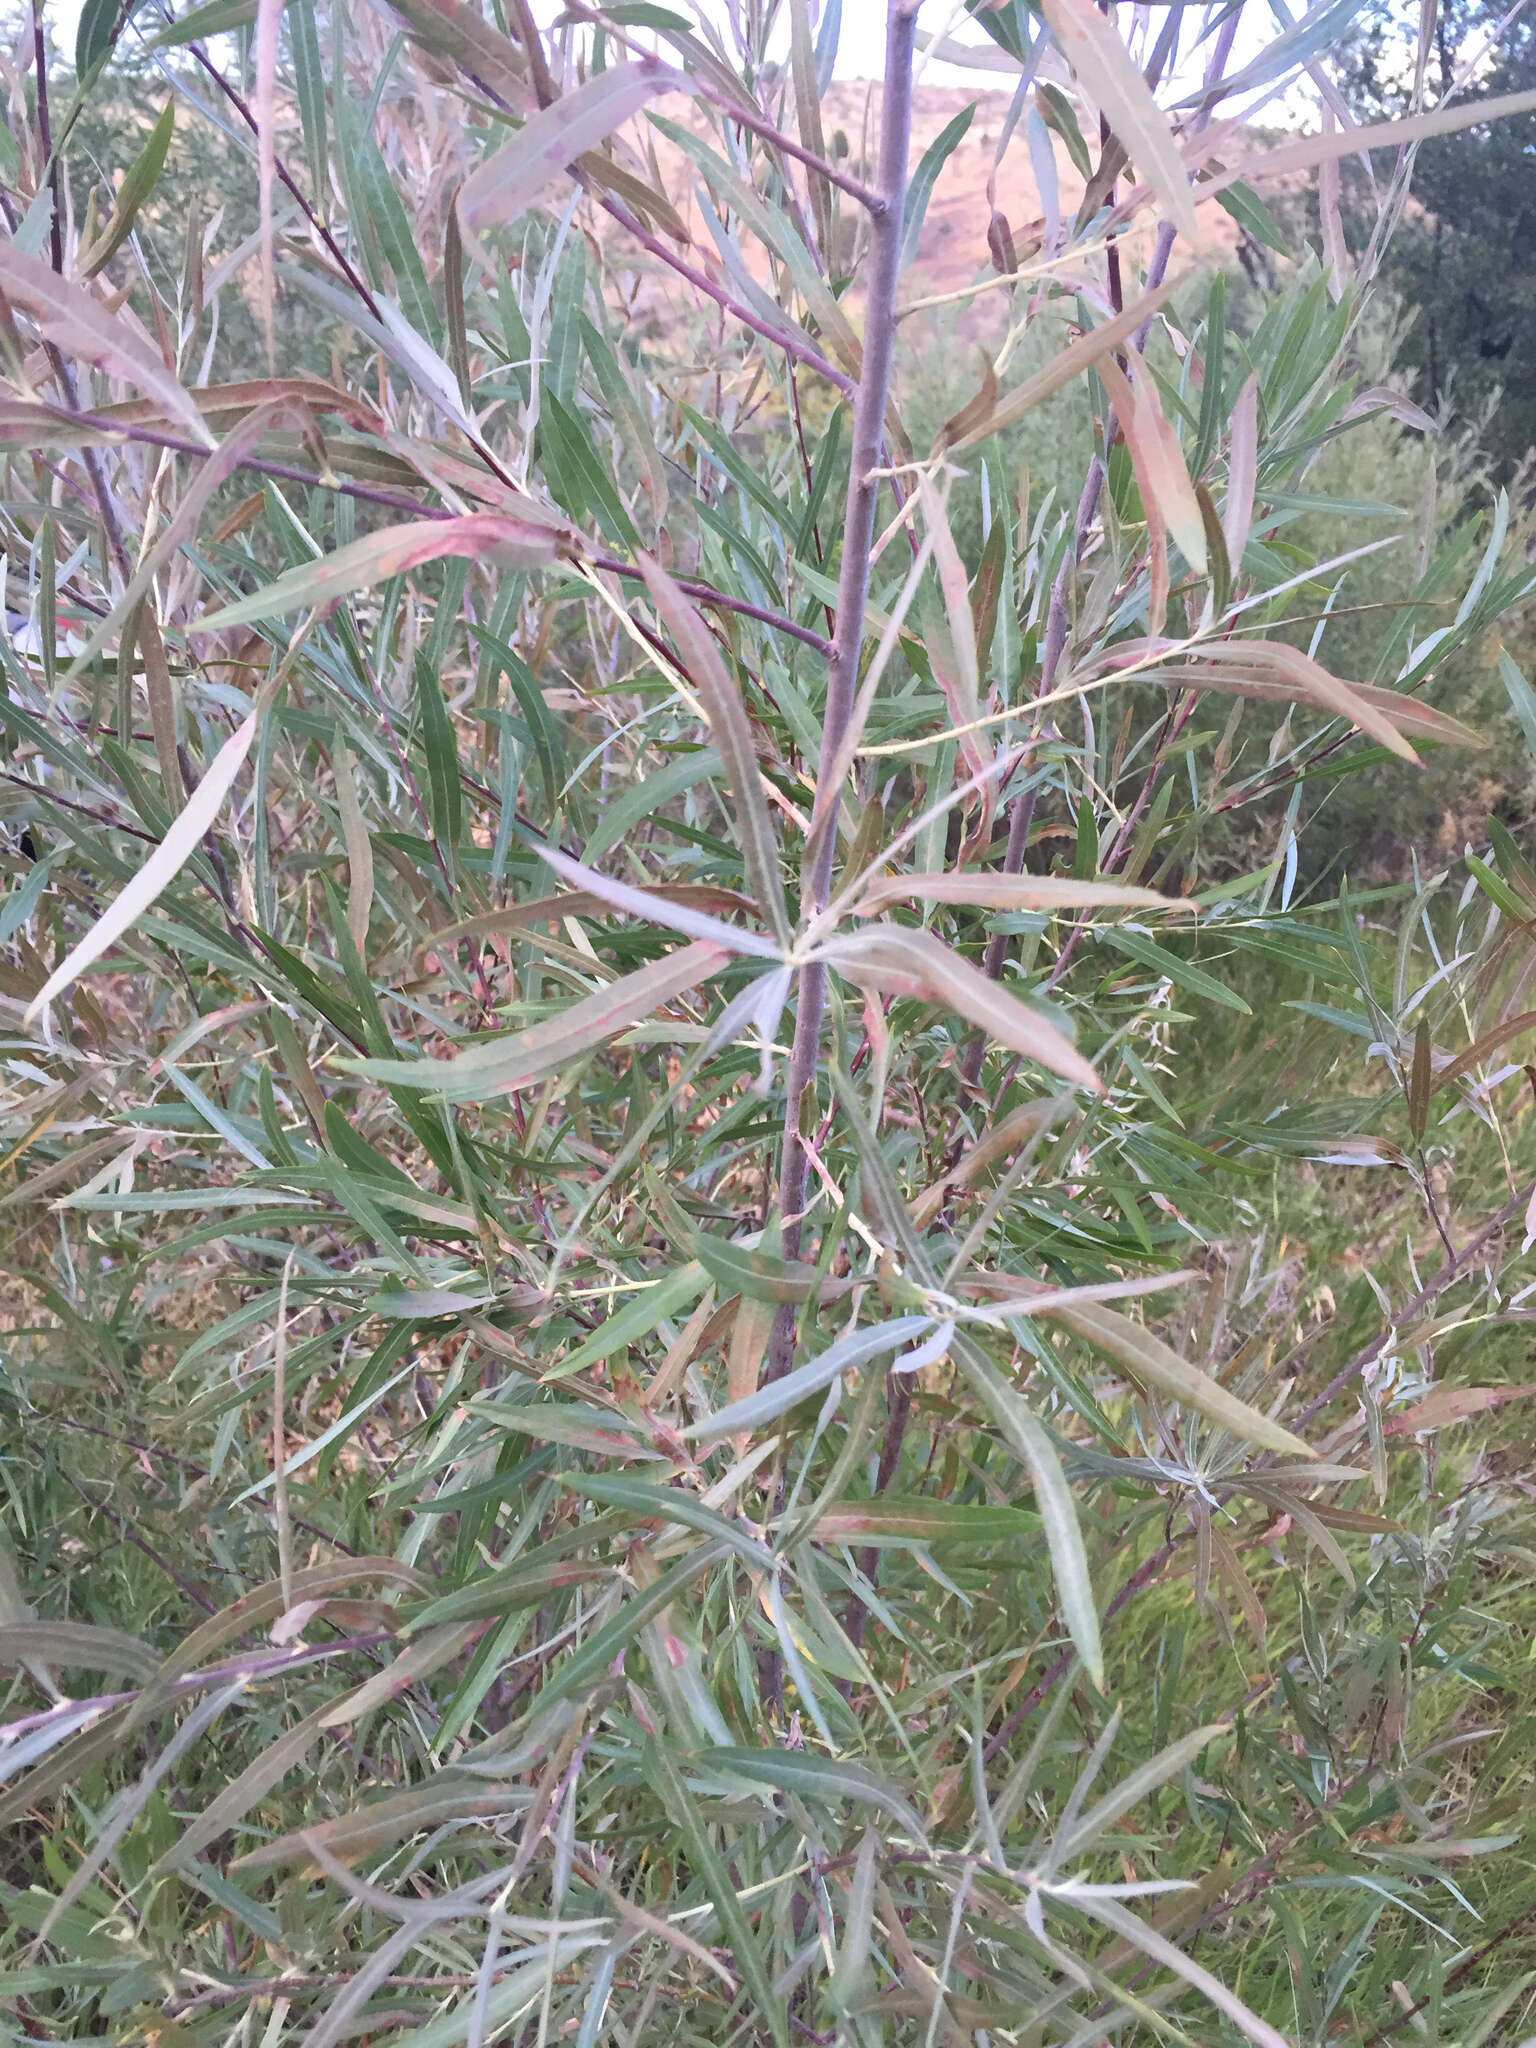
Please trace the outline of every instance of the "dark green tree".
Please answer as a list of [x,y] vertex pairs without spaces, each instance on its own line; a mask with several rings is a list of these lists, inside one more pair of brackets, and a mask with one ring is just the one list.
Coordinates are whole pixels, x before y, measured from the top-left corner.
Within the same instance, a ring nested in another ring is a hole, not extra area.
[[[1422,144],[1415,166],[1411,207],[1392,242],[1387,271],[1415,318],[1404,343],[1403,360],[1418,376],[1421,399],[1432,408],[1446,407],[1477,430],[1493,470],[1506,479],[1536,440],[1536,117],[1528,114]],[[1363,112],[1378,118],[1406,111],[1414,75],[1419,9],[1381,8],[1357,39],[1347,58],[1350,96]],[[1438,100],[1456,75],[1458,64],[1496,33],[1503,8],[1474,0],[1450,0],[1441,10],[1427,67],[1428,100]],[[1521,17],[1504,28],[1471,89],[1488,95],[1521,92],[1536,86],[1536,24]]]

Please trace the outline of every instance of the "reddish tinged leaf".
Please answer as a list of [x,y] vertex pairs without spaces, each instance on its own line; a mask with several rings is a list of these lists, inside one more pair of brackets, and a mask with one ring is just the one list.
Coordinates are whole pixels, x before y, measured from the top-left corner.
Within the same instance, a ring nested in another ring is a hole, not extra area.
[[[946,504],[926,478],[919,487],[926,525],[934,544],[934,559],[949,626],[952,658],[933,661],[935,677],[945,696],[953,726],[960,729],[959,748],[971,774],[984,774],[990,758],[976,729],[981,718],[979,658],[967,574],[949,523]],[[995,793],[989,782],[982,785],[983,815],[976,829],[979,843],[987,839]],[[994,395],[996,378],[990,378]]]
[[1404,759],[1416,763],[1418,758],[1403,736],[1408,733],[1447,745],[1478,747],[1486,744],[1474,730],[1446,713],[1403,693],[1336,677],[1299,650],[1280,643],[1257,640],[1210,642],[1187,646],[1156,638],[1118,643],[1088,673],[1134,669],[1160,685],[1206,689],[1271,701],[1309,702],[1359,727]]
[[[404,1838],[454,1821],[496,1817],[526,1806],[528,1794],[518,1786],[487,1787],[486,1780],[444,1772],[424,1785],[377,1800],[337,1819],[288,1833],[236,1859],[231,1869],[314,1868],[313,1842],[319,1843],[340,1862],[348,1865]],[[291,1733],[307,1735],[306,1747],[322,1733],[328,1716],[334,1720],[344,1717],[340,1704],[320,1709]]]
[[253,595],[210,613],[197,622],[198,630],[212,631],[284,615],[296,609],[323,605],[445,557],[465,557],[477,561],[493,560],[508,567],[527,568],[551,564],[564,549],[559,536],[548,528],[499,513],[474,513],[448,519],[410,522],[385,528],[320,559],[290,571]]
[[1394,1436],[1410,1435],[1458,1422],[1507,1403],[1536,1395],[1536,1384],[1495,1387],[1436,1387],[1419,1403],[1388,1418],[1385,1424],[1385,1433]]
[[1132,458],[1144,505],[1151,511],[1152,506],[1196,573],[1205,574],[1209,564],[1204,518],[1187,469],[1177,435],[1162,409],[1153,377],[1144,364],[1139,370],[1133,388],[1112,358],[1101,365],[1099,373],[1114,401]]
[[947,447],[958,453],[974,446],[1018,419],[1122,344],[1156,313],[1183,280],[1167,280],[1118,314],[1057,353],[1041,369],[1002,397],[989,417],[974,421],[957,439],[946,439],[947,430],[941,431],[934,448],[937,455]]
[[1444,1067],[1434,1078],[1430,1096],[1461,1080],[1485,1060],[1516,1038],[1536,1028],[1536,1011],[1529,1011],[1507,1019],[1486,1033]]

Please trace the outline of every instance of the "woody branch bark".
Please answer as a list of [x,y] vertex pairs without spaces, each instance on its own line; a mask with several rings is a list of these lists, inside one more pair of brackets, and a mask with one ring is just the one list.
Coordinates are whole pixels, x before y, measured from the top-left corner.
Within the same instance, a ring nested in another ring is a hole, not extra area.
[[[880,457],[890,386],[910,138],[915,21],[920,0],[891,0],[888,14],[877,194],[880,206],[872,215],[870,276],[861,371],[855,398],[850,469],[832,651],[820,748],[817,789],[802,892],[802,917],[814,916],[826,905],[836,852],[835,812],[841,798],[832,776],[848,727],[855,697],[869,587]],[[813,1075],[821,1040],[825,1006],[825,968],[814,964],[802,971],[796,1027],[788,1074],[788,1094],[780,1172],[782,1243],[787,1256],[798,1256],[808,1168],[800,1127],[802,1099]],[[794,1311],[781,1307],[770,1344],[770,1377],[779,1377],[789,1368],[794,1342]]]

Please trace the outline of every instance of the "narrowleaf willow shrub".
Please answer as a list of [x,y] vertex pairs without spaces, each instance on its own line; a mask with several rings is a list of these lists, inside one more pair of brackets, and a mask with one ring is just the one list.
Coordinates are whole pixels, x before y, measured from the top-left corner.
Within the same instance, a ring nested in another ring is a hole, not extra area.
[[[1260,147],[1230,110],[1317,54],[1306,25],[1246,61],[1178,8],[1118,22],[1075,0],[977,14],[1018,84],[996,184],[1070,160],[1088,180],[1080,210],[976,223],[989,350],[932,443],[903,425],[909,327],[926,208],[956,131],[911,161],[915,8],[896,0],[868,150],[824,132],[838,15],[753,10],[734,44],[648,0],[534,31],[525,8],[209,4],[177,19],[92,4],[73,61],[28,32],[7,61],[4,305],[4,1194],[4,2027],[7,2038],[216,2043],[1074,2043],[1514,2040],[1532,2011],[1527,1463],[1496,1426],[1523,1379],[1535,871],[1502,828],[1450,872],[1300,890],[1299,844],[1339,783],[1368,773],[1389,808],[1439,752],[1482,745],[1436,678],[1498,664],[1493,629],[1530,586],[1504,504],[1372,518],[1330,492],[1357,432],[1404,434],[1353,353],[1375,257],[1345,266],[1328,197],[1337,132]],[[1263,228],[1265,181],[1321,166],[1324,234],[1232,319],[1218,223]],[[1354,1279],[1308,1271],[1283,1221],[1304,1182],[1360,1232]],[[1375,134],[1384,223],[1400,210],[1411,143],[1486,112],[1456,100]],[[1016,430],[1088,406],[1087,471],[1021,473]],[[238,193],[198,189],[182,152],[211,123],[245,170]],[[155,120],[133,162],[98,163],[80,141],[151,97]],[[1536,696],[1507,658],[1501,750],[1536,739]],[[1404,602],[1374,599],[1378,549],[1414,564]]]

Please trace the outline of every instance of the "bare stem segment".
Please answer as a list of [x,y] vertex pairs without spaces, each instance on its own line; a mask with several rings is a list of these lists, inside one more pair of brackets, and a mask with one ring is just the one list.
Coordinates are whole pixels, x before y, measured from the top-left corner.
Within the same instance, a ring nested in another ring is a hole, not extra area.
[[[851,458],[833,645],[830,661],[808,868],[803,877],[802,918],[814,915],[826,905],[837,845],[834,814],[841,797],[832,777],[853,709],[863,642],[879,481],[877,475],[890,387],[910,139],[915,22],[920,0],[889,0],[877,191],[879,209],[872,218],[870,274],[861,373],[854,404]],[[801,1101],[813,1075],[821,1041],[825,1002],[825,969],[814,965],[802,971],[795,1036],[791,1055],[780,1176],[782,1240],[786,1256],[798,1256],[809,1163],[800,1132]],[[770,1346],[769,1377],[778,1378],[790,1367],[794,1337],[794,1311],[784,1308],[777,1317]]]

